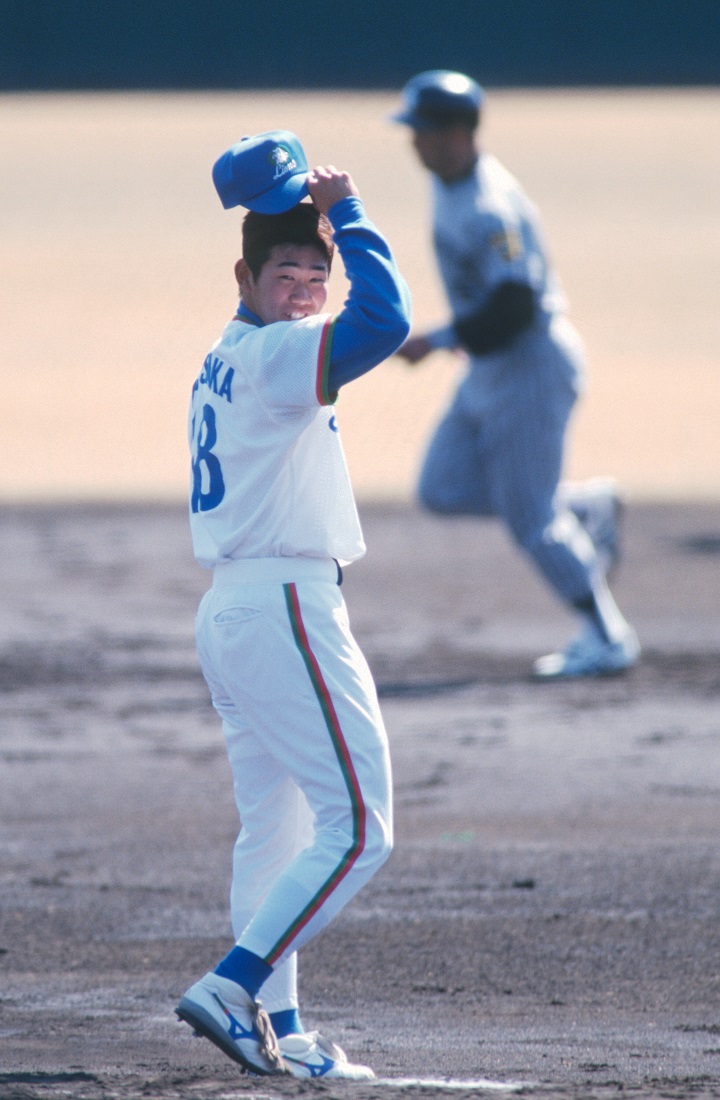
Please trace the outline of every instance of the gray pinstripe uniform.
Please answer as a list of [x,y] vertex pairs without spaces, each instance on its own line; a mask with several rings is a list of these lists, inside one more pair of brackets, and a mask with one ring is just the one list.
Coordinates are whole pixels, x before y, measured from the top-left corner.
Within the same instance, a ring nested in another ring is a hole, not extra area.
[[[469,358],[468,369],[430,443],[420,476],[419,497],[424,506],[440,513],[499,517],[561,598],[575,604],[590,597],[596,565],[595,548],[572,511],[558,503],[556,495],[562,467],[565,435],[569,416],[582,385],[584,357],[580,339],[565,315],[565,298],[548,261],[537,212],[512,175],[493,156],[482,153],[471,176],[447,185],[434,175],[434,249],[454,320],[479,311],[495,288],[507,280],[531,285],[537,305],[533,324],[498,352]],[[428,334],[434,347],[459,346],[452,324]]]

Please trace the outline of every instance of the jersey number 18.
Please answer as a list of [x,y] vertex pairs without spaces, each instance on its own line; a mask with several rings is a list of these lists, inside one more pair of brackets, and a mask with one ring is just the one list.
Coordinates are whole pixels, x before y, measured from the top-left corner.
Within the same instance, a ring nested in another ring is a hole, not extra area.
[[211,405],[203,404],[201,421],[197,425],[197,414],[192,417],[192,469],[193,483],[191,499],[191,509],[193,513],[208,511],[218,506],[225,495],[225,486],[220,461],[212,449],[217,441],[217,434],[215,412]]

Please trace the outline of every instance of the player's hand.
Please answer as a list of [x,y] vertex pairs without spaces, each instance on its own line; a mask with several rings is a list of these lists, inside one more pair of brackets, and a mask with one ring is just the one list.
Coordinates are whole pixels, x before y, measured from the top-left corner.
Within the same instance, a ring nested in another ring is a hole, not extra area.
[[427,356],[433,349],[428,339],[424,336],[419,335],[409,337],[396,352],[395,354],[411,365],[415,365]]
[[316,167],[309,171],[307,178],[309,192],[314,204],[320,213],[327,214],[328,210],[337,202],[344,198],[352,196],[359,197],[359,192],[349,173],[339,170],[332,165]]

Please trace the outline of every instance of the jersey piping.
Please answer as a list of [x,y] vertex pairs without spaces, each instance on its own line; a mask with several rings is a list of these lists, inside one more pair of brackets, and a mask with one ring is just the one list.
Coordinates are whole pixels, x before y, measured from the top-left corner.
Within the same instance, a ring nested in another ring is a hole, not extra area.
[[283,586],[289,616],[294,638],[304,662],[311,681],[346,784],[352,808],[353,834],[352,843],[332,873],[265,957],[267,964],[274,965],[292,941],[318,911],[352,868],[364,849],[366,828],[366,811],[358,779],[334,704],[317,659],[312,650],[303,621],[296,584],[290,583]]
[[331,392],[329,388],[329,377],[331,361],[332,343],[337,317],[330,317],[323,327],[318,354],[318,365],[316,383],[316,394],[319,405],[333,405],[337,398],[337,392]]
[[[329,385],[333,339],[338,316],[331,316],[325,323],[321,334],[318,355],[316,382],[316,395],[319,405],[330,405],[335,403],[338,395],[336,391],[331,391]],[[242,303],[232,320],[243,322],[257,328],[264,327],[263,322],[253,314]]]

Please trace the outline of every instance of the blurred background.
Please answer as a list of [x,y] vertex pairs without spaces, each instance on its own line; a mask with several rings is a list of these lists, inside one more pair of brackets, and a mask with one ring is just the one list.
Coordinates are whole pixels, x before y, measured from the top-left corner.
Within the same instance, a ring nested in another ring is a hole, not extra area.
[[[541,209],[550,246],[589,356],[589,387],[575,418],[567,461],[569,477],[614,474],[631,498],[720,499],[718,351],[720,347],[720,6],[716,0],[463,0],[449,3],[314,0],[310,6],[249,5],[239,0],[3,0],[0,6],[0,372],[4,405],[0,435],[0,500],[184,498],[187,481],[185,414],[190,387],[206,352],[237,304],[232,268],[238,254],[242,211],[223,211],[209,175],[216,156],[244,134],[283,127],[299,133],[311,163],[332,162],[352,172],[372,216],[389,238],[412,290],[417,326],[442,320],[444,304],[430,249],[427,179],[414,160],[406,131],[386,121],[406,78],[427,67],[468,71],[489,91],[482,141],[512,170]],[[439,355],[414,372],[392,359],[341,395],[338,416],[359,498],[410,499],[423,446],[463,366],[450,355]],[[337,271],[330,304],[339,307],[346,287]]]

